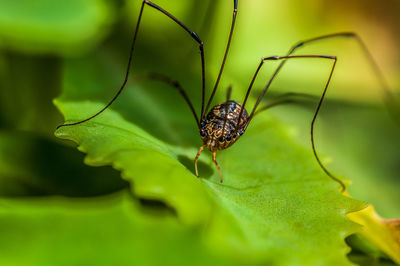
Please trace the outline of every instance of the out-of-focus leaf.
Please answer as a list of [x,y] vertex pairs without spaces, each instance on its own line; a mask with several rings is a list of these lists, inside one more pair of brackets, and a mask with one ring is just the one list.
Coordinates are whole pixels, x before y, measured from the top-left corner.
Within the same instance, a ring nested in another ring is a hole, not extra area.
[[120,193],[109,196],[86,199],[69,199],[58,197],[48,197],[17,199],[0,199],[0,265],[187,265],[188,261],[192,265],[234,265],[234,261],[218,257],[209,249],[202,244],[202,240],[199,236],[201,230],[182,227],[170,213],[158,213],[154,215],[144,214],[140,205],[127,193]]
[[127,186],[127,183],[122,180],[115,171],[108,167],[94,168],[82,165],[82,156],[71,148],[46,139],[42,137],[35,136],[25,133],[20,133],[13,131],[0,131],[0,196],[7,196],[11,197],[20,196],[47,195],[59,195],[79,197],[83,197],[99,195],[110,193],[121,189]]
[[112,12],[103,0],[75,0],[63,1],[41,0],[34,1],[26,0],[12,1],[0,0],[0,46],[10,49],[24,52],[37,53],[74,54],[81,53],[95,44],[103,37],[105,28],[112,20]]
[[356,253],[352,252],[348,256],[351,261],[352,262],[357,265],[364,266],[395,266],[396,264],[392,261],[387,259],[372,257],[365,254],[360,253]]
[[345,239],[348,244],[352,248],[352,252],[347,256],[349,257],[355,254],[362,254],[368,257],[371,257],[377,259],[382,259],[380,258],[388,259],[387,255],[386,255],[378,248],[370,242],[365,240],[360,234],[354,234]]
[[[278,123],[266,116],[260,116],[249,128],[245,136],[233,147],[219,154],[219,160],[223,170],[225,180],[224,184],[219,184],[216,171],[208,178],[206,174],[211,166],[210,158],[203,154],[201,171],[203,178],[197,179],[193,174],[192,160],[196,152],[194,147],[180,147],[169,145],[153,137],[112,110],[108,110],[99,117],[82,125],[62,128],[57,131],[57,136],[79,143],[79,149],[88,154],[84,162],[93,165],[112,165],[121,171],[124,178],[132,183],[133,192],[137,197],[162,201],[175,210],[180,220],[187,225],[200,225],[205,227],[204,233],[207,244],[242,261],[259,262],[286,265],[300,262],[305,263],[349,264],[344,254],[349,251],[344,242],[344,237],[357,230],[357,226],[348,221],[344,214],[363,208],[363,204],[341,195],[338,191],[338,185],[325,176],[316,163],[311,151],[299,147],[286,136],[287,132],[279,127]],[[100,108],[102,104],[87,102],[76,102],[56,101],[57,105],[68,121],[75,121],[88,116]]]
[[372,205],[361,211],[355,213],[349,214],[350,219],[364,226],[360,234],[361,236],[366,239],[377,247],[390,257],[395,262],[400,264],[400,219],[385,220],[379,217],[374,210]]

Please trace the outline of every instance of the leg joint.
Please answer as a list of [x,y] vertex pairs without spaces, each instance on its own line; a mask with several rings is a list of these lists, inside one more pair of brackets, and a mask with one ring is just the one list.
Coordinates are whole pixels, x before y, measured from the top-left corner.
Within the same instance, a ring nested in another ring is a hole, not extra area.
[[267,60],[278,60],[282,57],[276,56],[269,56],[271,57],[266,57],[262,58],[262,62],[266,61]]

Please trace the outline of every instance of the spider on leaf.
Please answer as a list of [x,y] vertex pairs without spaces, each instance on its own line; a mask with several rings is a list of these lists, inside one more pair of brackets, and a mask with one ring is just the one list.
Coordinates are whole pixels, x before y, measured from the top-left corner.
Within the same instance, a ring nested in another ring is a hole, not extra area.
[[[130,51],[125,77],[121,86],[112,99],[99,111],[86,119],[76,122],[63,124],[57,127],[72,126],[80,124],[90,120],[97,116],[107,109],[119,96],[127,83],[130,72],[137,37],[143,13],[145,7],[150,7],[165,15],[190,35],[199,45],[202,74],[202,99],[200,116],[198,116],[190,100],[182,86],[177,81],[173,80],[166,76],[158,73],[150,73],[149,78],[166,83],[177,90],[185,100],[192,112],[196,122],[203,145],[199,149],[194,161],[196,177],[199,176],[197,164],[201,152],[206,148],[212,152],[212,159],[219,172],[220,182],[224,182],[221,169],[216,159],[216,153],[217,151],[226,149],[235,143],[244,133],[255,115],[262,111],[279,104],[290,102],[288,99],[282,99],[274,103],[258,108],[261,101],[282,68],[288,60],[299,59],[307,59],[311,58],[325,60],[331,62],[331,67],[322,93],[320,97],[311,122],[311,139],[312,149],[317,162],[324,172],[332,179],[340,184],[342,192],[345,190],[345,186],[341,180],[333,175],[322,163],[317,153],[314,138],[314,125],[328,88],[337,62],[337,57],[332,55],[317,55],[313,54],[301,55],[293,55],[297,50],[312,43],[331,40],[335,38],[345,38],[354,40],[357,42],[367,58],[383,89],[387,100],[390,100],[392,96],[387,84],[380,70],[366,46],[357,34],[350,32],[343,32],[326,35],[298,42],[293,46],[285,56],[271,56],[262,58],[251,80],[243,101],[241,103],[230,99],[231,88],[228,89],[227,94],[226,101],[210,108],[221,78],[229,51],[238,12],[238,0],[234,0],[232,21],[225,51],[215,84],[210,96],[206,102],[205,95],[205,71],[204,48],[203,42],[199,36],[166,10],[148,0],[144,0],[141,5]],[[250,113],[245,110],[246,104],[254,83],[263,65],[268,61],[280,61],[280,63],[259,95],[255,104]]]

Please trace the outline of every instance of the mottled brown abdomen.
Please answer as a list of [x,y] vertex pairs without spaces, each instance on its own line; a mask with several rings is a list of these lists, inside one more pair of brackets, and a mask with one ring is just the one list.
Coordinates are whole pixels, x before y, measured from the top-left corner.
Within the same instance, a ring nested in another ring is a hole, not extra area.
[[[238,119],[242,106],[240,103],[233,101],[229,101],[217,105],[212,108],[205,118],[201,120],[200,127],[200,135],[203,142],[207,147],[211,151],[223,150],[229,147],[238,140],[241,135],[246,131],[248,116],[246,109],[243,110],[240,120]],[[224,122],[226,114],[227,114],[225,125],[224,128]],[[237,131],[235,131],[237,127]]]

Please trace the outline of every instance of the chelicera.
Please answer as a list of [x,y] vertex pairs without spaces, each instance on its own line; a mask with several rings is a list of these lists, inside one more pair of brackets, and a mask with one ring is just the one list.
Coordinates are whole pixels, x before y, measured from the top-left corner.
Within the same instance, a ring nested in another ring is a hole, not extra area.
[[[343,191],[345,188],[343,182],[332,174],[321,162],[317,153],[314,140],[314,125],[320,109],[323,102],[337,62],[336,56],[330,55],[294,55],[295,52],[302,47],[317,42],[331,40],[337,38],[351,39],[356,41],[364,53],[376,75],[385,93],[386,98],[390,101],[392,95],[383,77],[382,73],[364,43],[357,34],[350,32],[343,32],[325,35],[299,42],[292,46],[288,53],[283,56],[277,56],[263,57],[258,65],[242,102],[234,101],[230,99],[230,87],[228,90],[226,101],[210,108],[221,78],[229,51],[238,12],[238,0],[233,0],[233,13],[231,26],[223,59],[211,94],[206,103],[204,44],[198,35],[175,17],[164,9],[148,0],[144,0],[142,3],[131,46],[125,77],[121,86],[109,103],[95,114],[81,121],[61,125],[58,127],[67,126],[72,126],[80,124],[90,120],[102,113],[105,110],[116,100],[124,88],[128,80],[132,61],[135,49],[135,45],[139,30],[144,8],[148,6],[158,11],[173,21],[193,38],[199,45],[202,74],[202,99],[200,116],[198,116],[193,105],[182,86],[176,81],[162,74],[156,73],[149,74],[149,78],[163,82],[168,84],[179,92],[188,105],[195,119],[203,145],[199,149],[195,159],[195,174],[199,176],[197,165],[200,154],[205,147],[212,152],[212,158],[218,170],[221,183],[223,180],[221,169],[216,159],[216,155],[217,151],[225,149],[234,144],[244,133],[254,117],[258,113],[274,106],[292,101],[289,97],[294,95],[284,95],[279,100],[268,105],[259,107],[259,105],[274,80],[282,68],[288,60],[309,59],[313,59],[324,60],[330,62],[330,68],[324,88],[317,105],[311,124],[311,142],[313,151],[317,162],[325,173],[332,179],[340,184]],[[280,63],[259,95],[255,104],[249,114],[245,108],[247,101],[255,81],[260,70],[266,61],[280,61]]]

